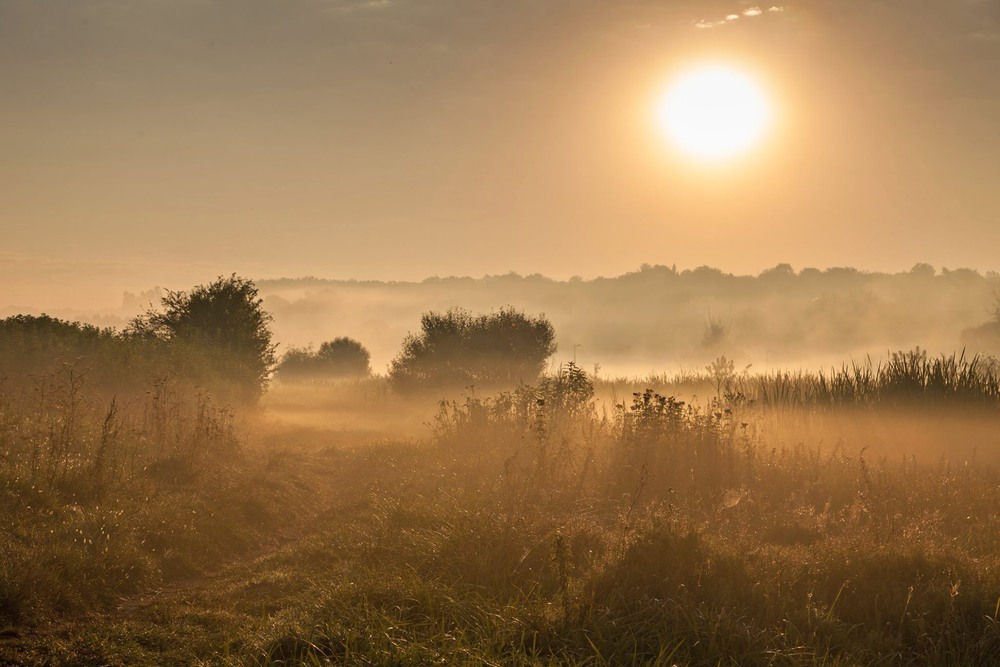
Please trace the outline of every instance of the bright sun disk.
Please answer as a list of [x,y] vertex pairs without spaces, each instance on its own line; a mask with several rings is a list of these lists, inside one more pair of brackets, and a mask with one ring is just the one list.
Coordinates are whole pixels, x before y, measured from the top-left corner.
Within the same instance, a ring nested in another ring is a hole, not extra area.
[[687,70],[674,80],[662,98],[657,109],[657,120],[666,136],[678,150],[699,160],[715,162],[734,157],[749,150],[761,141],[769,128],[772,118],[772,110],[766,95],[750,76],[734,68],[712,64]]

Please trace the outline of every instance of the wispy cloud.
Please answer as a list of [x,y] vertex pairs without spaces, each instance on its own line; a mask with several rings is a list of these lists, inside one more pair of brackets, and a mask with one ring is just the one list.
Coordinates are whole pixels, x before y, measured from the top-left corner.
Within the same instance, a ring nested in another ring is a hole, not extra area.
[[755,19],[766,14],[772,14],[784,12],[785,6],[772,6],[766,9],[756,6],[745,9],[739,13],[732,13],[720,18],[711,20],[707,19],[698,20],[694,25],[698,28],[705,29],[709,29],[734,23],[742,19]]
[[393,0],[335,0],[331,2],[328,0],[321,0],[318,4],[322,5],[325,10],[334,13],[352,13],[362,11],[376,11],[388,8],[394,4]]

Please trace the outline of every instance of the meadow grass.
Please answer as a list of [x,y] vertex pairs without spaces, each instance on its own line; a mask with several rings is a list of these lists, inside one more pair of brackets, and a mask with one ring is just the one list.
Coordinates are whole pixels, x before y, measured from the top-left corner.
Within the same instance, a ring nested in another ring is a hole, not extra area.
[[[2,528],[5,541],[22,549],[15,571],[0,576],[10,601],[7,622],[17,639],[0,643],[0,662],[70,664],[618,665],[1000,665],[1000,472],[985,456],[967,457],[947,435],[975,414],[982,429],[967,432],[979,447],[998,446],[989,374],[974,390],[953,380],[968,376],[967,365],[906,360],[904,380],[876,367],[867,402],[767,401],[749,391],[756,379],[748,374],[702,378],[711,391],[695,402],[657,387],[643,387],[614,402],[602,400],[603,387],[571,365],[534,386],[486,396],[472,394],[439,402],[422,438],[330,445],[331,431],[302,431],[300,425],[333,419],[345,389],[320,388],[310,420],[294,409],[316,388],[275,387],[266,438],[236,438],[237,450],[207,448],[182,477],[150,477],[157,447],[141,450],[152,462],[130,477],[127,468],[105,486],[104,499],[51,482],[40,491],[8,484],[4,499],[19,512]],[[939,424],[918,457],[878,424]],[[396,396],[373,391],[354,411],[392,421],[412,408]],[[91,461],[109,410],[104,406],[78,422]],[[168,521],[156,546],[189,561],[176,569],[145,545],[157,521]],[[30,554],[52,578],[48,583],[17,589]],[[197,401],[186,427],[168,440],[186,453],[198,427]],[[6,441],[23,475],[30,469],[31,438],[17,441]],[[120,561],[131,563],[145,558],[145,576],[124,587]],[[141,436],[153,427],[118,417],[123,432]],[[106,554],[99,548],[99,524],[114,526]],[[846,440],[837,436],[864,413],[868,420]],[[971,400],[940,400],[936,377],[954,394]],[[73,468],[56,467],[53,479],[75,480]],[[799,385],[819,384],[819,375],[801,376]],[[82,607],[94,612],[87,620],[71,620]],[[103,513],[126,509],[118,524]],[[188,582],[147,595],[169,581]],[[49,426],[21,432],[59,434]],[[910,379],[931,378],[918,392]],[[287,539],[259,544],[284,530]],[[281,443],[286,453],[264,455]]]
[[311,504],[299,486],[311,474],[308,467],[299,468],[279,452],[246,447],[245,419],[213,404],[208,395],[165,380],[153,384],[145,394],[110,398],[70,365],[20,384],[5,384],[0,392],[0,625],[31,626],[106,607],[125,596],[139,594],[182,579],[199,576],[237,556],[259,551],[261,543],[270,543]]

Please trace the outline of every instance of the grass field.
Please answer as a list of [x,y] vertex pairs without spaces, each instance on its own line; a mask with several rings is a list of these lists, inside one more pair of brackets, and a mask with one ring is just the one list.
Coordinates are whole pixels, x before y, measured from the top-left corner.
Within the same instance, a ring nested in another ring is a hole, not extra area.
[[193,395],[171,394],[169,387],[112,404],[59,376],[50,377],[44,402],[35,389],[5,386],[0,403],[0,664],[106,664],[829,665],[1000,665],[1000,427],[995,369],[974,360],[915,357],[896,360],[905,369],[849,367],[826,375],[750,375],[721,362],[698,376],[596,382],[571,365],[529,389],[443,401],[401,400],[376,379],[356,383],[276,385],[258,413],[230,414]]

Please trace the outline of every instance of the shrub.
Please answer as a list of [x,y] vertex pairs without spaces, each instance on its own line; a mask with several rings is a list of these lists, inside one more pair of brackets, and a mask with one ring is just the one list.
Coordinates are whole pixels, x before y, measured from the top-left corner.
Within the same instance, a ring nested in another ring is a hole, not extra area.
[[339,337],[321,344],[316,356],[324,362],[332,375],[341,377],[352,376],[366,376],[371,374],[370,361],[370,353],[359,341],[346,337]]
[[283,380],[290,379],[300,379],[316,375],[317,358],[311,348],[290,348],[283,355],[275,370],[275,376]]
[[286,352],[276,370],[278,376],[284,379],[366,377],[371,374],[369,351],[358,341],[347,337],[341,337],[323,343],[315,354],[310,348],[292,348]]
[[225,393],[242,400],[257,400],[266,388],[269,375],[275,365],[274,346],[271,341],[270,316],[264,309],[253,281],[232,274],[229,278],[219,277],[214,283],[195,287],[190,292],[168,291],[162,302],[163,312],[151,310],[133,320],[127,330],[129,335],[165,342],[177,356],[178,361],[192,378],[223,383]]
[[152,378],[168,375],[171,367],[168,359],[158,354],[156,347],[141,339],[118,335],[112,330],[81,323],[64,321],[43,314],[39,316],[19,315],[0,320],[0,378],[6,377],[16,384],[59,372],[67,367],[88,378],[88,385],[98,392],[109,395],[143,391]]
[[0,320],[0,368],[7,372],[34,374],[43,372],[59,360],[66,361],[83,357],[94,357],[106,354],[115,347],[116,340],[112,331],[85,324],[64,321],[43,314],[39,316],[19,315]]
[[403,343],[403,349],[391,364],[389,377],[394,390],[411,393],[423,389],[460,388],[473,385],[504,386],[534,382],[543,370],[546,360],[556,351],[553,326],[544,316],[531,317],[508,306],[494,313],[474,316],[464,309],[453,309],[443,314],[431,312],[421,317],[421,334],[408,336]]

